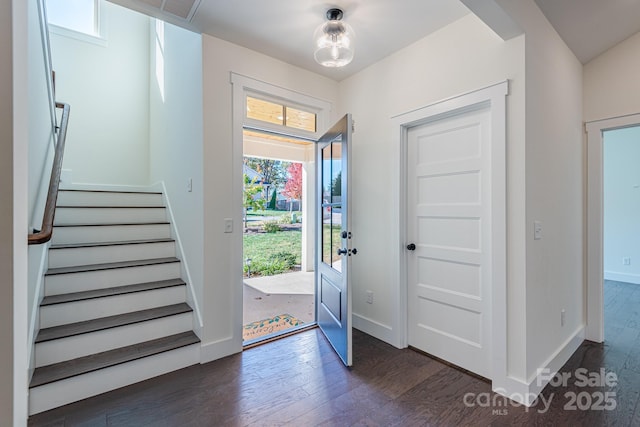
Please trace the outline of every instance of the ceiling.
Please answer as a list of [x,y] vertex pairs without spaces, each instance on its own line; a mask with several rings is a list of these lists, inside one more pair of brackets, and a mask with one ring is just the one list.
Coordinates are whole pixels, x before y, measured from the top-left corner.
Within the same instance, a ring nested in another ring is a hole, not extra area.
[[[160,18],[189,29],[217,37],[339,81],[352,75],[398,50],[459,19],[470,12],[460,0],[218,0],[111,0],[111,1]],[[585,63],[640,30],[640,0],[534,0],[581,62]],[[354,28],[356,35],[356,49],[354,61],[345,67],[336,69],[322,67],[314,62],[312,36],[315,28],[324,22],[326,10],[339,6],[344,12],[344,20]],[[478,1],[463,0],[470,4]]]
[[565,42],[583,64],[588,62],[600,54],[634,34],[640,31],[640,0],[534,0]]

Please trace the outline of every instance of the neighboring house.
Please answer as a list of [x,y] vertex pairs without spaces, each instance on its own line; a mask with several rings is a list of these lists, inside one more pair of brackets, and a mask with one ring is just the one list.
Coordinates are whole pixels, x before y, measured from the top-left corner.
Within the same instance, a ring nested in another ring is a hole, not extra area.
[[[507,314],[503,321],[509,324],[506,349],[509,383],[502,385],[509,390],[533,390],[538,369],[563,363],[585,335],[586,226],[584,122],[640,113],[640,34],[635,35],[584,65],[576,59],[532,0],[514,2],[501,2],[504,17],[523,30],[501,39],[503,22],[470,14],[347,79],[335,81],[208,35],[195,35],[167,26],[162,31],[162,59],[155,57],[154,41],[147,38],[152,27],[146,18],[137,43],[124,39],[138,52],[142,73],[94,65],[81,71],[101,77],[103,96],[89,106],[73,102],[83,96],[70,85],[77,70],[56,66],[59,91],[71,105],[75,137],[70,137],[65,165],[75,183],[144,186],[163,181],[172,199],[173,212],[180,230],[203,323],[201,357],[203,363],[241,351],[240,320],[229,301],[235,301],[241,255],[229,249],[239,237],[241,209],[229,201],[236,200],[234,166],[231,73],[244,75],[331,103],[331,122],[348,111],[358,119],[353,162],[354,205],[353,234],[361,250],[354,262],[354,328],[401,347],[404,320],[395,310],[394,301],[400,298],[397,280],[400,264],[390,241],[401,225],[392,203],[382,203],[398,192],[392,181],[397,173],[394,147],[390,147],[391,117],[508,79],[510,87],[507,99],[506,236]],[[0,204],[0,341],[0,424],[24,425],[27,414],[28,341],[34,295],[29,288],[29,268],[34,266],[25,243],[28,230],[36,220],[31,213],[40,178],[42,159],[35,158],[48,133],[37,126],[48,113],[37,110],[45,92],[34,86],[41,61],[32,2],[14,0],[0,3]],[[119,26],[141,21],[138,17],[126,22],[111,19],[112,46],[117,44]],[[544,240],[534,239],[533,221],[541,221],[545,226]],[[87,128],[87,123],[111,118],[97,134]],[[233,233],[221,232],[227,217],[237,222]],[[365,292],[376,292],[376,304],[366,304]],[[128,111],[135,104],[146,106],[146,112]],[[91,47],[85,45],[87,62],[93,59]],[[193,191],[185,191],[186,181],[193,183]],[[560,310],[567,312],[561,326]],[[122,106],[121,115],[110,114]]]

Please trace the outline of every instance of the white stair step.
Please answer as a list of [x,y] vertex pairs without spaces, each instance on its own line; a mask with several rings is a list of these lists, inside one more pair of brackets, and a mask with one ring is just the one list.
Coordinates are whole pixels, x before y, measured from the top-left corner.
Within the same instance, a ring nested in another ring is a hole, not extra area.
[[139,342],[161,338],[170,335],[193,330],[193,313],[184,313],[177,315],[156,319],[137,324],[133,324],[71,337],[35,344],[35,366],[39,367],[61,362],[93,354],[97,352],[107,351],[129,345],[133,345]]
[[103,225],[99,224],[75,226],[58,226],[54,227],[52,241],[52,245],[113,242],[158,239],[166,239],[171,237],[171,232],[170,223],[166,222],[152,224],[125,224]]
[[71,190],[59,190],[57,205],[62,206],[155,206],[163,206],[163,200],[162,193],[152,192],[127,192],[105,191]]
[[[179,341],[175,339],[170,340],[177,348],[145,356],[145,352],[138,352],[138,358],[127,361],[115,360],[112,365],[101,369],[86,368],[82,361],[77,365],[87,372],[51,382],[43,381],[38,385],[32,383],[29,394],[29,414],[31,415],[106,392],[196,364],[200,362],[200,345],[197,339],[185,339]],[[93,356],[87,356],[93,359],[99,359],[100,354]]]
[[50,305],[40,306],[40,328],[46,328],[110,316],[185,302],[186,298],[186,286],[174,286],[129,294],[125,294]]
[[56,211],[54,225],[73,225],[96,224],[122,224],[153,223],[166,221],[166,211],[164,207],[69,207],[58,205]]
[[175,242],[171,239],[156,239],[154,240],[145,240],[130,242],[120,242],[91,244],[69,245],[55,245],[50,248],[48,258],[48,264],[49,268],[67,267],[77,265],[82,265],[117,262],[135,259],[144,259],[176,257]]
[[56,269],[50,269],[45,275],[45,296],[95,290],[138,283],[179,278],[181,274],[179,260],[175,258],[163,258],[159,259],[84,266],[76,268],[72,267]]

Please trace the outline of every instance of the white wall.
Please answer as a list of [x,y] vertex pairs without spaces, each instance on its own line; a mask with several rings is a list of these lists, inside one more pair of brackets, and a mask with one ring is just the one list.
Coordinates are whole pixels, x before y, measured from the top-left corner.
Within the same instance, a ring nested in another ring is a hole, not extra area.
[[584,79],[583,83],[584,97],[584,120],[587,122],[632,114],[640,113],[640,67],[640,34],[639,32],[595,58],[584,66]]
[[[638,238],[640,234],[640,219],[637,215],[640,211],[640,168],[638,168],[638,159],[640,159],[640,126],[604,132],[603,144],[604,164],[603,172],[604,182],[604,232],[603,236],[604,256],[604,271],[605,279],[621,281],[640,284],[640,242]],[[630,265],[623,265],[623,257],[630,257]]]
[[[516,20],[526,35],[526,220],[524,229],[526,242],[526,381],[534,381],[536,370],[553,362],[564,363],[562,350],[570,343],[574,345],[580,342],[580,332],[585,324],[584,307],[584,151],[582,136],[582,66],[558,35],[532,0],[514,2],[500,1],[506,11]],[[533,221],[542,221],[543,237],[540,241],[533,238]],[[566,309],[566,323],[561,327],[561,309]]]
[[[242,237],[240,192],[234,188],[233,174],[240,171],[242,166],[241,158],[234,164],[232,117],[232,87],[229,74],[233,72],[334,103],[338,97],[337,84],[331,80],[236,45],[205,35],[203,39],[203,57],[204,143],[203,151],[204,171],[204,257],[205,261],[204,272],[203,312],[204,318],[203,359],[208,360],[241,350],[241,318],[236,310],[237,304],[237,291],[242,287]],[[234,233],[224,234],[224,218],[234,218]],[[238,200],[236,207],[231,201]]]
[[29,88],[29,139],[29,168],[31,172],[29,179],[29,210],[30,214],[29,221],[30,225],[37,229],[41,229],[43,210],[48,188],[54,153],[53,126],[50,114],[50,106],[48,96],[47,75],[43,53],[43,45],[37,1],[29,1],[29,27],[28,54],[29,66],[28,70]]
[[0,107],[0,211],[0,339],[3,344],[0,348],[0,425],[25,426],[27,421],[27,397],[28,389],[27,366],[27,269],[28,197],[28,120],[29,116],[28,95],[28,18],[30,10],[26,1],[0,2],[0,97],[3,101]]
[[[50,113],[50,101],[48,96],[47,75],[43,50],[43,44],[38,7],[38,1],[29,1],[28,6],[28,68],[29,114],[28,118],[29,136],[28,152],[29,156],[28,178],[29,222],[30,227],[40,230],[46,201],[55,151],[53,136],[53,126]],[[48,244],[28,246],[28,309],[30,338],[33,339],[36,331],[34,314],[42,298],[40,285],[42,280],[44,260]]]
[[74,183],[91,183],[121,185],[149,185],[149,18],[108,2],[103,2],[103,12],[106,16],[107,27],[106,32],[107,42],[105,46],[52,33],[51,43],[57,90],[56,98],[71,105],[70,124],[63,168],[72,170]]
[[[151,39],[149,88],[150,102],[149,124],[150,146],[150,175],[152,183],[163,182],[179,235],[179,243],[184,251],[183,266],[185,270],[183,277],[193,287],[195,299],[188,301],[201,311],[203,287],[203,214],[203,186],[202,131],[203,125],[202,102],[202,37],[198,34],[158,21],[152,20],[150,31]],[[187,183],[190,178],[193,183],[192,192],[187,191]],[[157,74],[162,76],[159,80]]]
[[[509,314],[509,368],[512,375],[523,376],[524,328],[522,302],[512,298],[524,293],[523,271],[524,243],[522,233],[512,232],[521,227],[524,210],[524,36],[505,42],[497,36],[473,15],[469,15],[341,82],[339,112],[351,112],[356,123],[356,131],[353,136],[352,205],[354,245],[360,250],[353,260],[353,308],[356,325],[367,332],[386,339],[398,333],[393,327],[394,307],[394,296],[398,289],[391,262],[395,245],[391,237],[398,224],[393,222],[393,211],[397,208],[390,203],[392,193],[399,190],[392,187],[394,169],[390,162],[394,148],[388,143],[392,132],[390,117],[451,97],[509,79],[507,154],[508,173],[509,289],[511,310]],[[374,291],[374,304],[366,304],[366,290]]]
[[[6,100],[0,104],[0,198],[2,202],[0,206],[0,343],[13,343],[13,216],[13,144],[14,140],[13,129],[13,95],[12,90],[13,80],[12,65],[12,10],[10,2],[1,2],[0,7],[0,99]],[[13,362],[14,350],[13,345],[0,345],[0,424],[9,425],[13,422],[13,406],[14,402],[13,387],[13,375],[14,369]]]

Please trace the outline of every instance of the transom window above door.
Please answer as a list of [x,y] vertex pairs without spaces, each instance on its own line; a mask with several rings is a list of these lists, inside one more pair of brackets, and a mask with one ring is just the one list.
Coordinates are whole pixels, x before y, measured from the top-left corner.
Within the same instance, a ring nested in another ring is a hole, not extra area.
[[299,107],[294,107],[279,103],[250,96],[246,96],[246,118],[258,121],[300,130],[311,132],[317,132],[317,114]]

